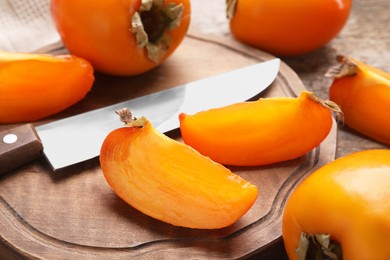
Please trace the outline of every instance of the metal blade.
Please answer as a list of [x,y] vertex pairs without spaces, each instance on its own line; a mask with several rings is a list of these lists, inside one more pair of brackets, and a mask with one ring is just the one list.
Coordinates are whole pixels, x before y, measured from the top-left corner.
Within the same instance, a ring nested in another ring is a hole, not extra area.
[[36,127],[37,132],[44,146],[44,152],[54,170],[58,169],[93,158],[99,155],[101,146],[108,133],[115,129],[124,126],[114,111],[125,107],[129,108],[136,117],[146,116],[155,128],[163,133],[179,127],[178,114],[182,112],[189,114],[208,109],[220,107],[247,100],[258,94],[270,85],[278,74],[280,63],[279,58],[264,62],[230,72],[196,81],[173,88],[123,102]]

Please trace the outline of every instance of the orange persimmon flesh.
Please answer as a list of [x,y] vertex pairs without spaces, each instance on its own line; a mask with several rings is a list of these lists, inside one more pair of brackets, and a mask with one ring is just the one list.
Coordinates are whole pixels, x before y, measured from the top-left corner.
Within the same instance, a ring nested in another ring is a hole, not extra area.
[[57,56],[44,54],[14,53],[0,51],[0,123],[14,123],[35,121],[62,111],[84,98],[91,88],[93,84],[94,80],[93,68],[88,61],[71,55],[61,55]]
[[147,215],[172,225],[200,229],[214,229],[226,227],[234,223],[249,210],[257,198],[258,192],[257,187],[231,172],[230,170],[202,155],[190,147],[166,136],[156,131],[144,117],[135,121],[140,123],[115,130],[108,135],[101,148],[100,161],[104,176],[109,185],[116,194],[130,205]]
[[340,65],[327,75],[334,76],[329,92],[330,99],[338,104],[344,112],[346,125],[366,136],[383,143],[390,144],[390,117],[388,113],[390,106],[390,74],[374,67],[370,66],[352,58],[340,56],[338,58]]
[[200,112],[193,115],[183,114],[179,115],[181,132],[184,142],[197,150],[202,154],[217,162],[228,165],[245,166],[265,165],[296,158],[305,154],[320,144],[329,133],[332,125],[332,114],[325,101],[319,99],[309,92],[302,92],[300,98],[286,97],[262,98],[256,101],[238,103],[224,107]]

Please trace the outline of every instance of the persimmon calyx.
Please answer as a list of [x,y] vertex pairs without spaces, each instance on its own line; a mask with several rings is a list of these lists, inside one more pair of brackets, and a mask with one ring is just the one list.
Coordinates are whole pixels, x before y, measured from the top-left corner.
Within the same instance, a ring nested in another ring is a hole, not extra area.
[[306,93],[308,94],[309,98],[327,108],[332,112],[335,113],[337,121],[341,122],[342,124],[344,121],[344,114],[341,109],[339,105],[334,102],[330,100],[325,100],[318,97],[312,93],[310,92]]
[[239,0],[226,0],[226,13],[228,20],[231,20],[234,16],[237,4],[237,1]]
[[338,55],[336,59],[339,64],[336,65],[332,67],[327,71],[325,75],[326,77],[335,78],[342,78],[347,76],[351,76],[357,74],[358,68],[358,66],[350,59],[344,56],[340,55]]
[[138,118],[134,117],[133,116],[131,112],[128,108],[124,108],[114,111],[119,115],[121,122],[124,122],[126,126],[128,126],[142,128],[147,120],[145,117]]
[[304,260],[315,259],[322,260],[320,259],[342,260],[342,249],[340,244],[330,239],[330,234],[307,234],[302,232],[300,237],[300,241],[299,246],[295,249],[296,255],[297,253],[298,260]]
[[176,28],[180,25],[181,18],[184,10],[183,4],[168,3],[164,5],[164,0],[142,0],[141,6],[138,12],[135,12],[132,18],[131,32],[135,35],[138,47],[146,49],[148,58],[157,64],[162,59],[172,43],[172,39],[167,32]]

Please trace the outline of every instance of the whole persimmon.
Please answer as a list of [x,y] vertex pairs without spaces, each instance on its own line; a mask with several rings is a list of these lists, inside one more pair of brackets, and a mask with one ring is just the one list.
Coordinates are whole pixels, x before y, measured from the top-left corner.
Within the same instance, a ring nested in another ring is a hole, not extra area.
[[190,20],[190,0],[91,0],[87,1],[71,0],[51,0],[51,11],[54,22],[64,44],[71,53],[90,61],[96,70],[108,74],[126,76],[140,74],[150,70],[159,65],[170,56],[182,41],[188,29]]
[[275,0],[271,1],[259,0],[227,0],[227,14],[230,19],[230,28],[231,32],[236,39],[244,43],[251,45],[278,56],[291,56],[303,54],[319,48],[325,45],[337,35],[344,26],[349,16],[352,0],[301,0],[297,1],[285,0]]
[[287,201],[284,210],[282,224],[282,231],[285,248],[290,260],[313,259],[377,260],[390,260],[390,150],[386,149],[377,150],[364,150],[347,155],[325,165],[314,172],[300,183],[295,189]]

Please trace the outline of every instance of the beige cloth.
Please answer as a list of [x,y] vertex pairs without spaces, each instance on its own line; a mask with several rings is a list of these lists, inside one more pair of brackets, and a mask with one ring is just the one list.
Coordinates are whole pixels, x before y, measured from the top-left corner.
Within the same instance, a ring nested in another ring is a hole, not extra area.
[[60,38],[53,23],[50,12],[50,0],[0,0],[0,50],[16,52],[48,52],[59,47],[60,43]]

